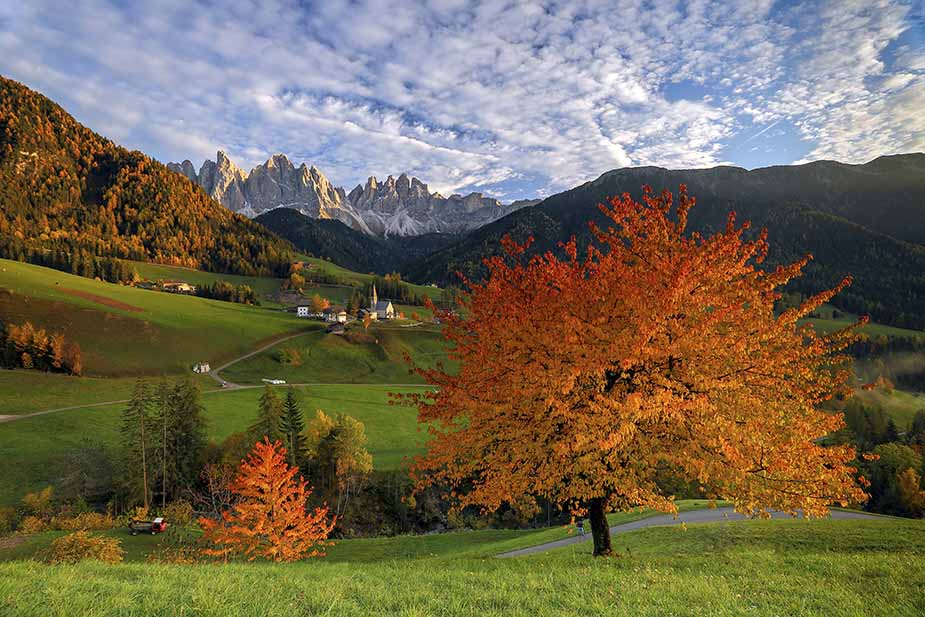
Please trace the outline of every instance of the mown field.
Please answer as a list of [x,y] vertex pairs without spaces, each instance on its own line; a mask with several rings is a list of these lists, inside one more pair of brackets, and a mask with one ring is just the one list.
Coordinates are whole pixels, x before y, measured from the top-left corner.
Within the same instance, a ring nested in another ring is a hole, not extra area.
[[[0,460],[6,465],[15,465],[17,472],[0,474],[0,505],[15,505],[26,492],[54,483],[63,473],[63,456],[71,449],[88,445],[112,449],[120,443],[120,416],[124,403],[77,409],[25,418],[0,424]],[[418,428],[415,409],[389,405],[389,391],[414,391],[420,388],[394,388],[378,385],[324,385],[298,388],[306,420],[313,418],[316,410],[321,409],[329,414],[344,413],[364,422],[374,466],[378,469],[394,469],[403,465],[405,457],[421,451],[426,434]],[[205,391],[201,397],[208,423],[209,439],[220,441],[233,432],[245,430],[255,419],[262,387],[228,391],[219,390]],[[279,388],[280,397],[285,392]]]
[[120,377],[130,375],[186,372],[192,364],[202,361],[216,364],[253,350],[261,342],[309,327],[307,323],[294,315],[277,310],[146,290],[96,281],[20,262],[0,260],[0,319],[17,323],[29,321],[52,332],[63,332],[70,339],[81,343],[84,371],[87,375]]
[[604,560],[591,558],[589,543],[505,561],[491,557],[513,544],[541,543],[540,533],[497,530],[394,539],[386,548],[380,540],[353,540],[332,548],[329,557],[295,564],[240,564],[197,566],[176,566],[129,563],[111,566],[91,562],[60,568],[26,560],[0,564],[0,612],[11,615],[276,615],[605,615],[856,615],[915,616],[925,611],[925,522],[885,518],[860,521],[751,521],[646,529],[614,537],[618,557]]

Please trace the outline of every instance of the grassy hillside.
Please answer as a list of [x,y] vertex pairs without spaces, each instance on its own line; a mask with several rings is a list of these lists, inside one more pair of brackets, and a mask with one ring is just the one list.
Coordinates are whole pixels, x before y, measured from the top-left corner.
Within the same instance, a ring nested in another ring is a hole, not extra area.
[[[889,338],[895,337],[904,338],[920,338],[925,339],[925,331],[905,328],[900,328],[877,323],[867,323],[858,331],[871,337],[882,336]],[[812,318],[805,321],[812,323],[817,331],[823,333],[827,333],[844,328],[856,323],[856,319],[851,317],[846,317],[837,319]]]
[[[404,327],[396,324],[374,323],[367,332],[359,325],[351,326],[345,336],[313,332],[302,337],[281,343],[263,352],[242,361],[222,372],[223,377],[235,383],[256,384],[266,377],[280,378],[292,383],[421,383],[419,376],[409,374],[409,368],[404,361],[404,354],[408,353],[416,364],[431,365],[438,360],[446,360],[442,336],[437,327],[424,325]],[[283,364],[278,355],[285,350],[293,350],[299,354],[300,364]]]
[[184,281],[194,285],[210,284],[220,280],[237,285],[249,285],[259,296],[265,296],[276,293],[280,288],[283,279],[267,277],[214,273],[202,271],[184,267],[142,262],[129,262],[143,279],[152,281],[169,280]]
[[[301,255],[302,259],[320,272],[336,277],[348,285],[362,286],[367,284],[374,279],[374,274],[355,272],[337,265],[329,261],[312,257]],[[408,282],[408,285],[414,293],[419,294],[427,295],[434,299],[440,298],[441,289],[430,285],[426,285],[416,284]]]
[[[641,530],[615,538],[620,557],[593,561],[586,546],[512,560],[488,558],[520,532],[469,532],[436,537],[402,539],[383,551],[378,540],[345,542],[341,550],[354,556],[340,563],[336,546],[330,557],[292,565],[240,564],[200,567],[127,564],[112,567],[91,562],[72,567],[51,567],[32,562],[0,563],[0,604],[9,615],[101,615],[123,613],[220,615],[305,614],[369,615],[680,615],[920,615],[925,609],[925,558],[925,526],[922,522],[886,518],[868,521],[756,521]],[[425,550],[403,550],[418,542]]]
[[87,375],[122,376],[140,374],[176,373],[187,371],[194,362],[205,361],[215,363],[241,355],[257,347],[258,342],[313,326],[291,314],[271,309],[158,292],[101,282],[15,261],[0,260],[0,319],[17,323],[28,321],[52,331],[64,332],[68,338],[79,342],[83,352],[84,370]]
[[[66,450],[88,444],[105,447],[114,447],[120,443],[120,415],[123,405],[116,404],[84,408],[26,418],[0,424],[0,460],[5,464],[15,463],[18,472],[14,474],[0,474],[0,505],[16,504],[25,492],[53,483],[61,474],[60,459]],[[393,388],[375,385],[330,385],[297,388],[304,399],[302,406],[307,421],[314,417],[315,410],[321,409],[330,414],[345,413],[362,421],[365,425],[369,448],[376,469],[393,469],[402,466],[405,457],[420,452],[427,434],[417,429],[416,410],[388,405],[388,394]],[[255,418],[262,389],[258,387],[244,390],[214,390],[203,393],[202,400],[208,422],[208,437],[219,442],[233,432],[245,430]],[[406,392],[414,388],[401,388]]]

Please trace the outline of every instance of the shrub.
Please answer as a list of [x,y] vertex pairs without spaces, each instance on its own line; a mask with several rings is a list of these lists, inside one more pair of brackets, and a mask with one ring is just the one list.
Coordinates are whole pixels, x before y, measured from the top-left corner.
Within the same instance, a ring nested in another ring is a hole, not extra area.
[[28,513],[40,518],[48,519],[52,512],[53,488],[49,486],[40,491],[26,494],[22,501]]
[[95,512],[85,512],[69,517],[56,517],[51,520],[50,528],[66,531],[91,530],[106,530],[111,529],[117,526],[117,522],[109,515]]
[[15,530],[17,525],[19,522],[19,515],[16,509],[11,507],[0,507],[0,534],[10,533]]
[[280,349],[277,355],[277,361],[284,365],[299,366],[301,365],[303,360],[301,353],[298,349],[290,347]]
[[178,500],[168,504],[162,511],[161,514],[170,524],[175,525],[184,526],[188,524],[193,520],[194,512],[192,505],[188,502],[184,500]]
[[50,564],[73,564],[85,560],[93,559],[108,563],[118,563],[122,561],[124,552],[118,539],[93,535],[83,529],[54,540],[44,555],[44,561]]
[[27,534],[36,533],[46,530],[46,523],[41,519],[33,515],[27,515],[21,522],[19,526],[19,531]]

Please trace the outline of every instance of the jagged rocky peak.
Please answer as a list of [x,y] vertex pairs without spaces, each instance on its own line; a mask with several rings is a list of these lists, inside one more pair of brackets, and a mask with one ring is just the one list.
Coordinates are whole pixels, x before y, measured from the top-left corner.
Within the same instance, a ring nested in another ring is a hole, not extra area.
[[477,193],[444,197],[436,192],[432,193],[424,182],[404,172],[397,177],[389,175],[383,182],[371,175],[363,186],[359,184],[348,193],[342,188],[333,186],[318,168],[303,163],[296,168],[286,155],[278,152],[246,174],[231,161],[224,151],[218,151],[215,162],[206,160],[197,175],[190,161],[168,164],[169,168],[195,181],[212,197],[230,209],[248,216],[254,216],[276,207],[289,207],[315,218],[335,219],[365,233],[382,236],[400,235],[405,236],[429,233],[456,233],[473,229],[493,221],[523,205],[531,205],[536,202],[519,202],[515,205],[505,206],[496,199]]
[[168,163],[167,167],[172,170],[185,176],[193,182],[198,184],[198,175],[195,168],[190,160],[186,159],[181,164],[173,163]]

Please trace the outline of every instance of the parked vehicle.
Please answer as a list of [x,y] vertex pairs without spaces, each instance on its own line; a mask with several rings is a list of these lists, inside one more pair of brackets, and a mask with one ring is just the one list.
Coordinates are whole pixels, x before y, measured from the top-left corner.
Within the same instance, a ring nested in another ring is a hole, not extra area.
[[128,525],[132,535],[136,535],[139,533],[149,533],[152,535],[166,531],[168,524],[161,516],[152,520],[134,520]]

